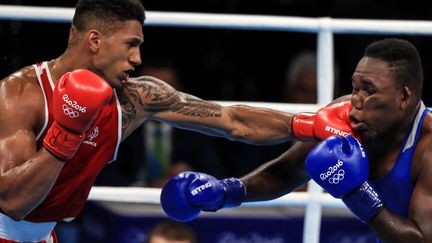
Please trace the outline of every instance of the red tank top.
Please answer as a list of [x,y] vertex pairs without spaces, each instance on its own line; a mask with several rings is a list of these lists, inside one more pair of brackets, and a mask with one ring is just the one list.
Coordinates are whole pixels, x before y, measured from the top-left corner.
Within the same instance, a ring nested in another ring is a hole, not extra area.
[[[53,187],[44,201],[27,216],[25,220],[36,222],[58,221],[67,220],[77,217],[87,200],[91,188],[99,172],[110,162],[116,159],[118,147],[121,140],[121,108],[116,94],[114,89],[114,95],[109,104],[102,109],[94,123],[85,135],[86,138],[80,147],[73,159],[67,161]],[[54,84],[47,63],[43,62],[34,66],[41,87],[45,98],[45,119],[44,126],[37,135],[37,143],[38,151],[42,146],[42,142],[46,132],[53,121],[51,110],[52,96]]]

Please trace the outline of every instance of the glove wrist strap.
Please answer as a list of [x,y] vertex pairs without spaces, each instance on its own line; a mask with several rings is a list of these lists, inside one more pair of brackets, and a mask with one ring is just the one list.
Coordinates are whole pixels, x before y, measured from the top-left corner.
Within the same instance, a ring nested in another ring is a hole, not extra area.
[[378,194],[372,185],[366,180],[361,186],[352,192],[342,199],[345,204],[354,214],[358,219],[364,223],[366,223],[370,220],[383,209],[384,205]]
[[240,179],[234,178],[228,178],[220,181],[220,182],[223,186],[225,194],[225,198],[224,203],[222,206],[224,208],[236,207],[240,205],[243,202],[246,195],[246,188]]
[[54,121],[50,128],[49,128],[45,137],[43,141],[43,146],[52,154],[58,158],[65,160],[70,160],[75,154],[84,139],[83,135],[73,133],[68,131],[55,121]]

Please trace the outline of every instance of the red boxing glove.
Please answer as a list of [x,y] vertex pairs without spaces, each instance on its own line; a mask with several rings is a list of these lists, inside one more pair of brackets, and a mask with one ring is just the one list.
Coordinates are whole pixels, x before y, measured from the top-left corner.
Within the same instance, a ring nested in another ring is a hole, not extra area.
[[322,108],[316,113],[300,113],[294,116],[292,122],[292,130],[294,137],[300,140],[305,140],[316,139],[321,140],[334,135],[342,136],[351,135],[355,136],[350,124],[349,114],[352,108],[351,102],[350,100],[333,104]]
[[90,127],[96,118],[99,111],[112,97],[113,91],[110,85],[102,78],[88,70],[83,69],[80,69],[64,74],[57,83],[54,89],[53,96],[52,109],[54,121],[43,140],[44,147],[54,155],[64,160],[68,160],[72,158],[78,149],[84,138],[84,134]]

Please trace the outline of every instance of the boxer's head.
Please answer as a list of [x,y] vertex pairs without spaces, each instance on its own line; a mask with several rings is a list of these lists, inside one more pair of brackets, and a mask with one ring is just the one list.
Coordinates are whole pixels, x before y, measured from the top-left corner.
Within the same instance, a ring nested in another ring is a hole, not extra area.
[[144,39],[142,31],[142,25],[145,19],[144,8],[139,0],[80,0],[77,5],[69,37],[68,49],[70,54],[75,58],[74,62],[82,68],[87,68],[104,78],[112,87],[117,88],[121,87],[122,83],[128,79],[130,72],[134,70],[134,66],[141,64],[140,46]]
[[106,34],[108,34],[118,28],[117,25],[129,20],[135,20],[142,24],[144,23],[145,17],[144,7],[139,0],[108,0],[110,1],[102,0],[80,0],[77,4],[72,22],[72,26],[79,32],[85,32],[91,29],[96,29]]
[[366,49],[363,58],[360,60],[352,77],[353,92],[351,100],[353,108],[351,112],[350,117],[353,122],[353,129],[361,136],[362,142],[372,141],[387,134],[392,134],[400,132],[413,118],[419,104],[423,81],[423,72],[419,55],[417,50],[409,41],[393,38],[373,42]]
[[389,66],[394,74],[394,79],[398,82],[401,87],[406,86],[413,91],[414,95],[420,97],[423,84],[423,71],[420,56],[415,46],[409,42],[405,40],[393,38],[372,42],[365,50],[364,57],[370,57],[379,59],[388,63]]

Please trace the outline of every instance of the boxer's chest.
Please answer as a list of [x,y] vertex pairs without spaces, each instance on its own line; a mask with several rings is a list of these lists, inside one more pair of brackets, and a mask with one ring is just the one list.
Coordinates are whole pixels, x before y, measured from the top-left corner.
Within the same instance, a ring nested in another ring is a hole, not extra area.
[[395,166],[399,152],[399,150],[393,150],[384,155],[378,156],[374,156],[369,158],[370,163],[369,161],[370,166],[369,170],[369,178],[372,179],[380,178],[385,176],[389,173],[390,173],[394,166]]

